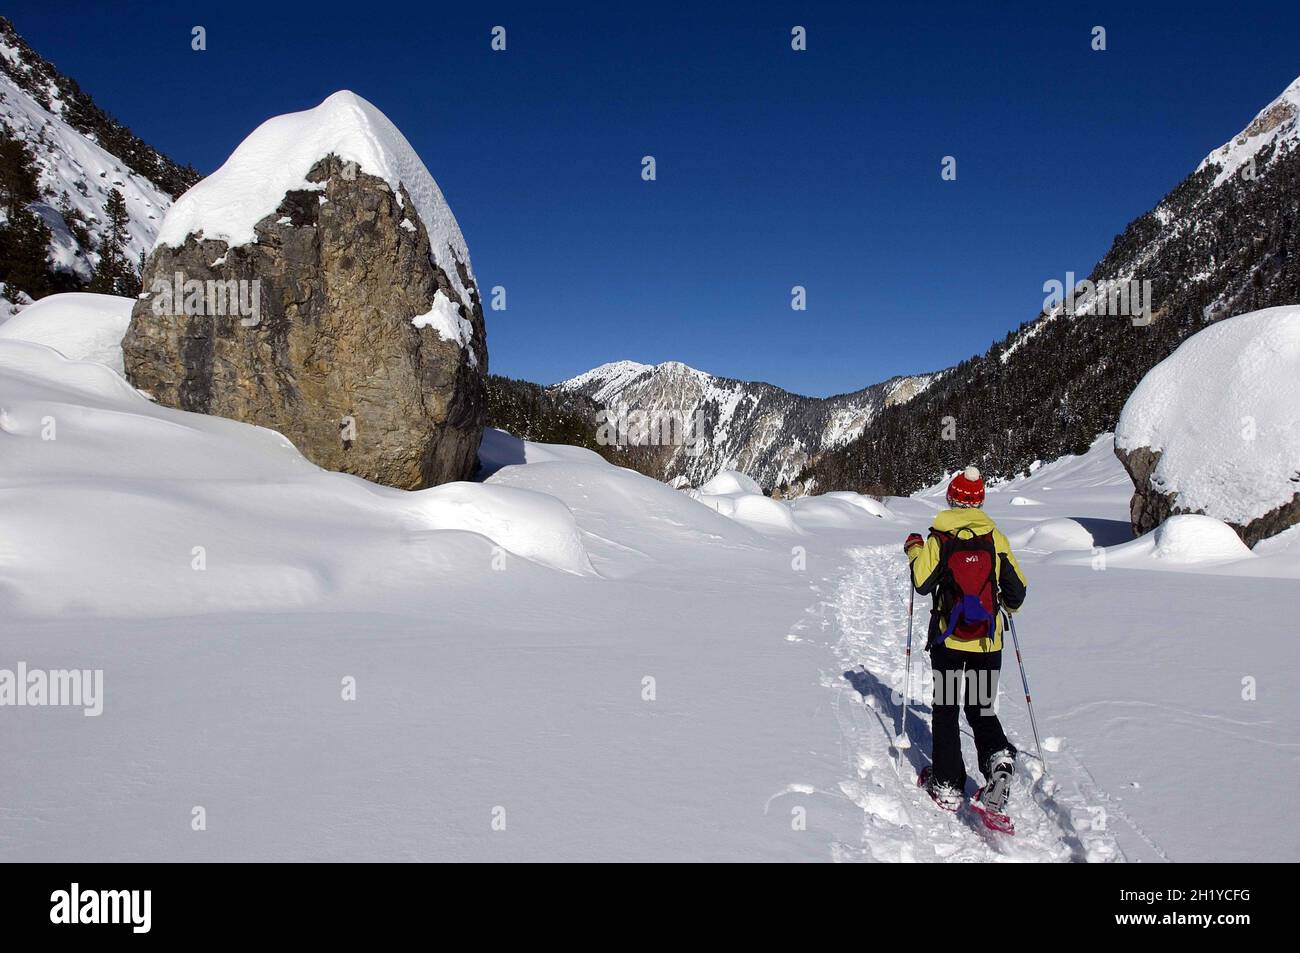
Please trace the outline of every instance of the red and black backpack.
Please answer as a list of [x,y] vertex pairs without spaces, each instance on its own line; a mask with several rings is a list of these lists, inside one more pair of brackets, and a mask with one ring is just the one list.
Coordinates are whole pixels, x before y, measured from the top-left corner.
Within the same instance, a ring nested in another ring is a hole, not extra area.
[[941,645],[949,638],[968,641],[995,636],[998,599],[996,579],[997,555],[993,532],[977,535],[967,527],[951,533],[931,529],[931,534],[939,541],[940,547],[936,601],[934,610],[940,618],[946,613],[949,617],[947,629],[935,635],[933,643]]

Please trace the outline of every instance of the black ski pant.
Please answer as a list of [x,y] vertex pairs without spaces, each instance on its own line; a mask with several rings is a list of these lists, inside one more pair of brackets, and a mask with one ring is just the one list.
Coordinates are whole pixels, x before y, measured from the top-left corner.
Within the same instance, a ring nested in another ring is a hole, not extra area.
[[1001,651],[988,653],[964,651],[938,645],[930,649],[934,681],[934,693],[932,702],[933,776],[936,781],[949,783],[962,792],[967,778],[961,750],[959,714],[963,708],[973,733],[980,767],[986,778],[990,756],[1004,749],[1014,754],[1016,749],[1009,743],[994,709],[1001,663]]

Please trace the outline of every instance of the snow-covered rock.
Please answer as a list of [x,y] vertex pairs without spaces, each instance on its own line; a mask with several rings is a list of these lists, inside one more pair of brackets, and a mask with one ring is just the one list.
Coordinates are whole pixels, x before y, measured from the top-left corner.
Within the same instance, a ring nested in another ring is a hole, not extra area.
[[[473,277],[467,246],[458,225],[436,182],[404,136],[382,112],[357,94],[345,90],[334,93],[315,108],[275,117],[264,122],[237,147],[225,164],[181,196],[167,214],[158,233],[157,243],[180,248],[192,234],[235,247],[258,241],[257,225],[278,211],[287,193],[298,191],[323,192],[323,183],[310,175],[318,162],[327,155],[336,155],[344,164],[353,163],[363,172],[384,179],[395,197],[405,192],[428,233],[431,255],[455,290],[459,303],[470,308]],[[413,224],[405,213],[397,224]],[[469,281],[461,278],[462,267]]]
[[254,423],[278,430],[317,465],[412,490],[471,477],[486,416],[487,350],[483,311],[463,236],[430,174],[403,135],[372,104],[347,91],[335,93],[314,109],[270,119],[253,131],[221,168],[178,199],[166,218],[144,273],[144,293],[135,306],[123,349],[127,379],[165,405]]
[[1174,513],[1201,513],[1229,523],[1249,546],[1300,521],[1300,364],[1300,306],[1283,306],[1246,314],[1213,324],[1192,337],[1144,377],[1123,408],[1115,435],[1116,453],[1132,477],[1135,489],[1130,507],[1134,532],[1143,534]]

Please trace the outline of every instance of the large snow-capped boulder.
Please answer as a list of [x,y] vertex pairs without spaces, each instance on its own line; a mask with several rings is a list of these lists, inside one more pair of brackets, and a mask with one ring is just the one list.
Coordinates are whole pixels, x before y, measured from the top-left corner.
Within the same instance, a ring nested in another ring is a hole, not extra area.
[[1218,322],[1195,334],[1145,376],[1124,406],[1116,429],[1114,450],[1135,484],[1130,517],[1135,533],[1144,534],[1172,515],[1191,513],[1210,515],[1230,525],[1248,546],[1300,522],[1300,368],[1300,306],[1283,306],[1254,312]]
[[310,110],[270,119],[253,132],[222,167],[177,200],[167,215],[143,274],[144,293],[135,306],[123,347],[127,379],[162,404],[262,425],[280,431],[317,465],[409,490],[470,477],[485,421],[487,355],[483,312],[464,239],[438,187],[408,142],[386,117],[366,100],[344,90]]

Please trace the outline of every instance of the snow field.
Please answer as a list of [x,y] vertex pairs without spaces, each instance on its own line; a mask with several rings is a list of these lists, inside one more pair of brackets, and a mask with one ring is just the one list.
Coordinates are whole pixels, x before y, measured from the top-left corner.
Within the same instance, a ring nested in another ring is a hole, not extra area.
[[[0,856],[12,860],[452,859],[1009,860],[1048,861],[1295,860],[1295,821],[1279,791],[1297,786],[1294,611],[1300,540],[1293,530],[1246,550],[1212,517],[1182,517],[1135,541],[1127,527],[1128,483],[1104,436],[1084,455],[1053,462],[991,491],[985,508],[1018,547],[1030,591],[1017,623],[1045,743],[1046,773],[1021,757],[1010,808],[1018,833],[1010,840],[935,809],[913,781],[929,750],[923,642],[927,600],[917,598],[908,747],[894,747],[908,618],[902,537],[927,528],[939,504],[932,495],[878,502],[852,493],[776,502],[729,474],[692,497],[577,448],[535,445],[489,431],[482,449],[485,482],[406,493],[315,468],[274,431],[154,406],[104,364],[77,359],[103,353],[92,308],[82,334],[65,333],[55,307],[21,332],[57,346],[0,338],[0,613],[6,621],[5,663],[104,670],[104,714],[36,707],[7,710],[0,779]],[[1250,809],[1229,837],[1204,818],[1206,765],[1233,778],[1232,800]],[[1017,672],[1006,660],[999,709],[1014,743],[1033,749]],[[207,810],[207,832],[190,830],[193,806]],[[358,693],[345,702],[339,688],[350,677]]]

